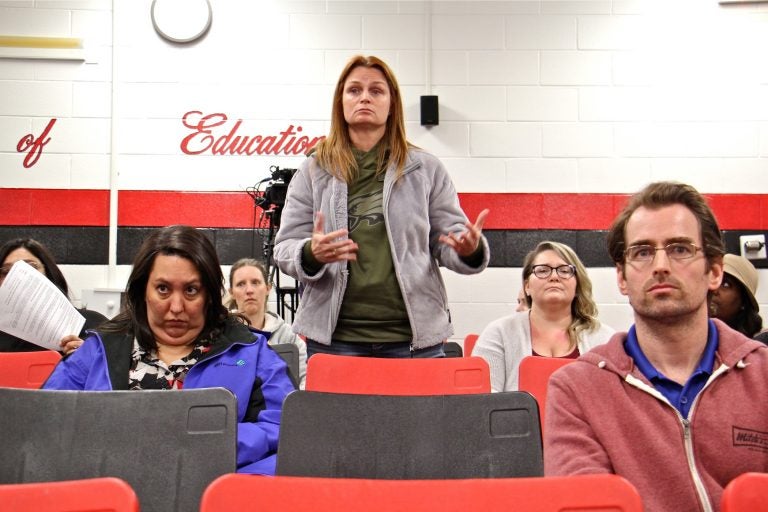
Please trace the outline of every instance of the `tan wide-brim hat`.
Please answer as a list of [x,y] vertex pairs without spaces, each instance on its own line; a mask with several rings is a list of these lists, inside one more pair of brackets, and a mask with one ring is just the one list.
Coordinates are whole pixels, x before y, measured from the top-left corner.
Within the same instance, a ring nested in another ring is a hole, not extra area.
[[751,262],[747,259],[741,256],[733,254],[725,254],[723,259],[724,267],[724,271],[738,280],[746,289],[751,303],[756,312],[760,309],[755,296],[758,284],[758,272]]

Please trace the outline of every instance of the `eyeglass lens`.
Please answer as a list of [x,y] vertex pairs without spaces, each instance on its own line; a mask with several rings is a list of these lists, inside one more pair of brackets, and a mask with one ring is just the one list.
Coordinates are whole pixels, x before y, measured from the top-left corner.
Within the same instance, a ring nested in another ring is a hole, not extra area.
[[548,265],[541,264],[533,267],[533,272],[536,277],[543,279],[550,277],[553,271],[556,271],[557,275],[562,278],[565,279],[572,277],[574,274],[574,268],[570,265],[563,265],[556,267],[552,267]]

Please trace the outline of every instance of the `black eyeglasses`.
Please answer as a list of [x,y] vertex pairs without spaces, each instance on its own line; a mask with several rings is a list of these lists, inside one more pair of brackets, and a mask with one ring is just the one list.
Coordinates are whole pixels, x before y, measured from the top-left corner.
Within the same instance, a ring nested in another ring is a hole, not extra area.
[[646,263],[654,261],[657,251],[662,250],[666,253],[667,257],[672,260],[683,260],[693,258],[701,248],[690,242],[674,242],[662,247],[655,247],[651,245],[644,244],[631,246],[625,250],[625,256],[628,261],[639,263]]
[[565,279],[569,279],[575,275],[576,271],[575,266],[567,264],[554,267],[544,264],[540,264],[532,266],[532,272],[538,279],[546,279],[550,277],[553,271],[556,271],[558,277]]

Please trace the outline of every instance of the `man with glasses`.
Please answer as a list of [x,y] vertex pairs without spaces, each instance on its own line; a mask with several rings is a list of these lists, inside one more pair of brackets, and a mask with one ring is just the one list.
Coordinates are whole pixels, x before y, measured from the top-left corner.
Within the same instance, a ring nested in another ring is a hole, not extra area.
[[678,512],[719,510],[723,488],[735,477],[746,471],[768,472],[768,404],[763,394],[768,385],[768,348],[708,317],[707,297],[722,281],[724,246],[716,219],[703,197],[692,187],[677,182],[653,183],[631,198],[608,232],[608,250],[616,265],[618,287],[633,308],[635,323],[627,333],[617,333],[608,343],[585,354],[577,362],[556,372],[550,380],[546,412],[545,471],[547,475],[614,473],[625,477],[638,489],[647,511],[671,511]]

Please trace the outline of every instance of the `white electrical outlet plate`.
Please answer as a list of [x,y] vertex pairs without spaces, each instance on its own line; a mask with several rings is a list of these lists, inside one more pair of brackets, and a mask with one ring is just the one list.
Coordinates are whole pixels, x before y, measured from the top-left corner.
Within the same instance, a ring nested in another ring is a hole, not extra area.
[[[764,259],[767,257],[767,253],[765,243],[765,235],[761,234],[759,235],[748,235],[740,236],[739,240],[741,255],[746,258],[751,260],[758,259]],[[748,251],[744,248],[747,242],[756,242],[760,245],[760,249],[756,251]]]

